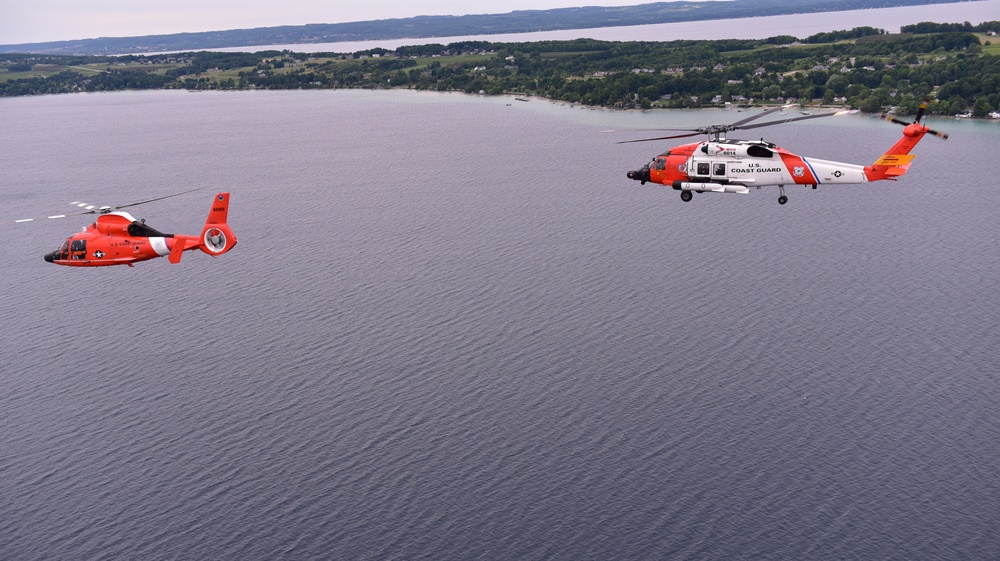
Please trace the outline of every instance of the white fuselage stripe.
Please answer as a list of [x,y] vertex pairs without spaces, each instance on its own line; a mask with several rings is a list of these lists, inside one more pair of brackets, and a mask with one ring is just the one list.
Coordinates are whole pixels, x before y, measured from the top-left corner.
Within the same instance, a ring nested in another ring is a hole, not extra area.
[[165,238],[161,237],[150,237],[149,240],[151,246],[154,250],[160,256],[168,255],[170,251],[167,245]]

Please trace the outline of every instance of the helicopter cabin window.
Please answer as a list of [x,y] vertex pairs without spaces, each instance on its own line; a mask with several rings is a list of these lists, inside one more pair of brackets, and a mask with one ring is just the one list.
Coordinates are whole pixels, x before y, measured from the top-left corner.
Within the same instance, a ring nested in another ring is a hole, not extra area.
[[771,158],[773,154],[772,151],[765,148],[761,146],[755,144],[748,147],[747,154],[752,157],[763,158]]
[[86,256],[86,240],[72,240],[70,248],[70,259],[84,259]]
[[726,176],[726,163],[713,163],[713,176]]
[[709,175],[710,165],[708,162],[699,162],[697,164],[696,175]]
[[654,167],[655,170],[665,170],[666,168],[666,158],[664,157],[659,157],[656,161]]

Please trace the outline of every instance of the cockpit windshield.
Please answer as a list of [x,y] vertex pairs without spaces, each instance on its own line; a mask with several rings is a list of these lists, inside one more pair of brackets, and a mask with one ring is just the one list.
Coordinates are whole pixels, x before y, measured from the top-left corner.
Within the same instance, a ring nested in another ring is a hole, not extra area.
[[70,241],[66,240],[59,248],[49,254],[53,259],[61,260],[65,260],[69,258],[70,245]]

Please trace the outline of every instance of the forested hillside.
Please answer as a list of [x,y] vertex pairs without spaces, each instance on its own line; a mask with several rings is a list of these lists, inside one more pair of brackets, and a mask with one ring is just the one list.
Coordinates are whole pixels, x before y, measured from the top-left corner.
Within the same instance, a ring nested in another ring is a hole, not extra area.
[[931,112],[950,115],[970,112],[979,117],[1000,109],[1000,45],[995,34],[1000,22],[989,22],[976,33],[965,31],[891,34],[869,27],[821,34],[800,40],[788,36],[757,40],[642,42],[606,42],[589,40],[506,43],[469,42],[372,50],[353,53],[301,53],[278,51],[251,54],[207,52],[166,55],[102,57],[9,54],[0,56],[0,96],[128,89],[181,88],[195,90],[358,88],[404,88],[490,94],[528,94],[573,103],[620,108],[699,107],[709,105],[790,102],[841,105],[872,112],[893,108],[900,114],[913,114],[923,97],[932,97]]
[[594,6],[540,10],[521,10],[498,14],[474,14],[458,16],[423,16],[340,23],[317,23],[306,25],[268,27],[132,37],[103,37],[18,45],[0,45],[0,52],[15,52],[61,54],[126,54],[220,49],[230,47],[325,43],[386,39],[465,36],[622,26],[853,10],[955,2],[960,0],[779,0],[728,0],[724,2],[697,0],[677,0],[673,1],[614,7]]

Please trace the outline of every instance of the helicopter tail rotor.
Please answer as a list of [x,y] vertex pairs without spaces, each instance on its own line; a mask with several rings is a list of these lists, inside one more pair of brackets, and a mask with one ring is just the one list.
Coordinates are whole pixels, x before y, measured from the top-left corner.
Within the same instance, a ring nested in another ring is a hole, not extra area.
[[913,122],[907,122],[889,114],[882,114],[881,118],[887,121],[907,127],[912,127],[903,132],[909,136],[913,136],[919,132],[926,134],[930,134],[946,140],[948,139],[949,135],[945,133],[931,129],[921,124],[920,122],[924,116],[930,101],[930,98],[924,98],[917,111]]
[[925,98],[918,110],[913,122],[907,122],[887,114],[880,116],[885,120],[904,126],[903,136],[872,165],[866,166],[864,170],[867,180],[871,181],[880,180],[894,180],[906,174],[914,158],[910,152],[925,135],[930,134],[947,140],[948,134],[933,130],[920,123],[925,113],[930,100]]

